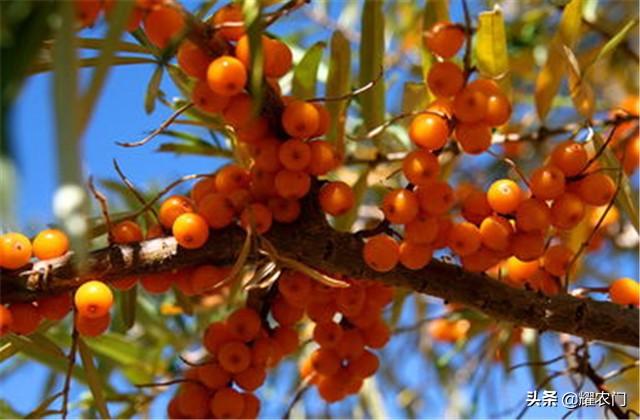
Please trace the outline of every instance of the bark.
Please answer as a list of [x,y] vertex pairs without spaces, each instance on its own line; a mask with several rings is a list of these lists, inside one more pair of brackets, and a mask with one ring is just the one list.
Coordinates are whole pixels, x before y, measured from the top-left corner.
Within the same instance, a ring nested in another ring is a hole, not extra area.
[[[625,307],[612,303],[564,295],[547,297],[535,292],[515,288],[481,274],[467,272],[457,265],[435,260],[422,270],[413,271],[399,267],[387,273],[379,273],[372,270],[363,262],[361,254],[363,242],[357,235],[333,230],[312,203],[306,203],[302,217],[294,224],[275,224],[265,236],[275,247],[281,255],[294,259],[323,272],[340,274],[351,278],[376,280],[472,307],[495,319],[543,331],[548,330],[567,333],[591,340],[598,340],[639,347],[639,312],[637,308]],[[115,245],[92,252],[83,271],[79,271],[72,255],[36,263],[24,271],[2,272],[2,302],[25,301],[70,290],[91,279],[112,280],[128,275],[149,273],[202,264],[229,265],[234,263],[244,242],[245,234],[241,228],[235,226],[220,230],[212,230],[209,241],[201,249],[189,250],[179,247],[173,237],[155,239],[133,246]]]

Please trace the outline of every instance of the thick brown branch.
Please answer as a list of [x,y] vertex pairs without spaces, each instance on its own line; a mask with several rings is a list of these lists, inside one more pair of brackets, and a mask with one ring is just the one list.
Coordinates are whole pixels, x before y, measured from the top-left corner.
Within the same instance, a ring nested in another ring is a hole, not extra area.
[[[355,279],[372,279],[470,306],[496,319],[544,331],[550,330],[572,334],[590,340],[599,340],[638,347],[639,313],[637,309],[562,294],[551,298],[527,290],[517,289],[483,275],[465,272],[458,266],[435,260],[422,270],[414,271],[398,268],[386,273],[379,273],[369,269],[362,259],[362,241],[357,235],[334,231],[312,203],[307,203],[298,222],[287,225],[274,225],[266,237],[282,256],[292,258],[320,271],[342,274]],[[206,263],[232,265],[238,256],[245,238],[245,232],[237,226],[221,230],[212,231],[210,241],[198,250],[188,250],[178,247],[174,238],[162,238],[144,242],[136,246],[113,246],[93,252],[87,265],[88,269],[84,274],[76,271],[72,256],[36,263],[34,267],[20,272],[2,273],[2,302],[22,301],[36,298],[44,294],[56,294],[74,287],[88,280],[98,278],[107,281],[128,275],[154,272]]]

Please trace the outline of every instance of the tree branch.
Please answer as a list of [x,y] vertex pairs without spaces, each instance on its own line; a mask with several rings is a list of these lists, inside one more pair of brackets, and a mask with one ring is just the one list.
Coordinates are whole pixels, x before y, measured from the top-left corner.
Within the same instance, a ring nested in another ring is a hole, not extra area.
[[[281,255],[296,260],[325,273],[337,273],[356,279],[371,279],[470,306],[496,319],[543,331],[549,330],[568,333],[590,340],[599,340],[639,347],[639,309],[562,294],[551,298],[528,290],[514,288],[482,274],[466,272],[459,266],[435,260],[421,270],[413,271],[399,267],[387,273],[379,273],[370,269],[362,260],[362,241],[356,234],[337,232],[331,228],[313,200],[307,199],[303,204],[302,217],[293,224],[275,224],[265,236]],[[236,261],[245,239],[245,233],[240,227],[234,226],[225,229],[212,231],[208,242],[201,249],[191,250],[180,248],[173,237],[153,239],[133,246],[115,245],[91,252],[84,272],[78,272],[70,254],[54,260],[41,261],[22,271],[2,272],[2,302],[27,301],[49,294],[55,294],[67,291],[91,279],[112,280],[128,275],[149,273],[202,264],[230,265]],[[252,254],[247,262],[258,257]]]

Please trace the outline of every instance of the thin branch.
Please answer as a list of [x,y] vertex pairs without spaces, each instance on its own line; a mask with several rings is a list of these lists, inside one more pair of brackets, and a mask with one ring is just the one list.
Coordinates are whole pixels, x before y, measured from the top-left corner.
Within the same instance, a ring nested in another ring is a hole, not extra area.
[[107,234],[110,244],[112,241],[112,222],[109,213],[108,204],[106,196],[97,190],[93,182],[93,177],[89,177],[88,184],[88,188],[100,205],[102,214],[105,221],[105,225],[107,230]]
[[71,379],[73,370],[75,363],[78,344],[78,333],[74,324],[72,335],[72,340],[70,349],[69,353],[67,357],[68,361],[66,373],[62,393],[63,401],[62,399],[61,418],[66,419],[68,412],[68,403],[71,384]]
[[117,145],[124,147],[138,147],[143,145],[147,143],[163,132],[165,130],[182,114],[194,105],[193,102],[188,102],[177,109],[157,128],[145,138],[137,142],[116,142]]
[[[132,193],[140,203],[144,206],[146,205],[146,201],[142,195],[137,189],[133,183],[128,179],[120,167],[116,159],[114,157],[113,162],[114,168],[125,185]],[[157,213],[153,207],[150,210],[156,220],[159,221],[159,217]]]
[[138,388],[152,388],[161,387],[188,382],[194,383],[198,383],[199,382],[194,379],[184,378],[179,378],[173,380],[162,382],[136,384],[134,385]]
[[267,27],[274,23],[279,19],[291,13],[297,9],[309,3],[312,0],[290,0],[282,6],[277,10],[265,16],[264,23],[265,27]]
[[529,182],[524,174],[513,160],[507,157],[500,156],[491,150],[487,150],[488,154],[494,157],[498,160],[502,161],[513,169],[521,179],[526,186],[530,189],[531,188]]
[[522,367],[533,366],[544,366],[552,364],[564,359],[566,354],[562,354],[562,355],[555,357],[554,358],[542,361],[538,361],[524,362],[512,365],[506,371],[510,372],[517,369]]
[[287,409],[283,415],[281,419],[289,419],[293,408],[297,402],[301,399],[305,392],[310,388],[312,376],[316,374],[312,372],[312,374],[303,380],[298,387],[291,401],[287,407]]
[[347,100],[359,95],[369,90],[375,86],[382,78],[384,74],[384,69],[381,65],[380,71],[376,77],[376,78],[364,85],[358,88],[354,89],[350,92],[343,95],[332,97],[318,97],[307,100],[307,102],[326,102]]

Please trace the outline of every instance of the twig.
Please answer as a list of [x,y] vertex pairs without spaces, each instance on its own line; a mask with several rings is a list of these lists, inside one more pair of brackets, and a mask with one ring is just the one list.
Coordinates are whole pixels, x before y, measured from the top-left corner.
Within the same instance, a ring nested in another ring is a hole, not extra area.
[[542,361],[538,361],[524,362],[512,365],[506,370],[509,372],[522,367],[533,366],[545,366],[559,361],[565,358],[565,354],[560,355],[554,358]]
[[76,329],[74,324],[72,335],[71,337],[72,339],[71,345],[68,357],[68,363],[62,393],[63,401],[62,399],[61,418],[66,419],[68,412],[68,404],[71,381],[72,374],[75,363],[78,344],[78,332]]
[[[127,187],[143,206],[146,205],[146,201],[140,192],[136,188],[134,184],[128,179],[121,169],[116,159],[114,157],[113,161],[114,167],[123,182]],[[148,210],[152,213],[157,222],[159,221],[159,217],[157,213],[153,207]]]
[[112,222],[109,213],[108,204],[106,196],[97,190],[93,182],[93,177],[89,177],[88,184],[89,189],[99,203],[105,223],[107,231],[107,235],[110,243],[112,242]]
[[266,15],[264,21],[265,27],[267,27],[274,23],[279,19],[287,15],[306,4],[310,2],[310,0],[290,0],[281,7],[272,13]]
[[498,155],[490,150],[487,150],[487,153],[499,160],[503,161],[505,163],[513,169],[529,189],[531,188],[529,183],[525,175],[524,174],[513,160],[507,157],[503,157]]
[[357,141],[367,140],[375,137],[386,131],[387,128],[399,121],[406,118],[411,117],[422,114],[429,114],[438,116],[448,121],[447,116],[441,113],[436,111],[426,110],[417,110],[396,115],[370,130],[365,135],[357,137],[355,136],[347,136],[350,140]]
[[472,30],[471,28],[472,24],[467,2],[466,0],[462,0],[462,6],[464,15],[465,23],[466,43],[465,48],[464,59],[464,67],[465,77],[468,78],[471,73],[471,58],[472,34]]
[[199,383],[196,380],[187,378],[180,378],[176,379],[164,382],[149,383],[137,384],[134,385],[138,388],[152,388],[159,387],[168,386],[181,383],[189,382],[194,383]]
[[137,142],[116,142],[117,145],[124,147],[138,147],[143,145],[147,143],[160,134],[167,128],[183,113],[193,106],[193,102],[188,102],[177,109],[157,128],[153,132],[143,139]]
[[381,65],[380,71],[376,77],[376,78],[372,80],[366,84],[358,88],[354,89],[350,92],[343,95],[338,96],[334,97],[318,97],[307,100],[307,102],[323,102],[340,101],[350,99],[363,93],[372,88],[381,80],[384,73],[384,69]]
[[296,403],[300,400],[306,391],[310,388],[312,376],[316,374],[312,372],[312,374],[303,380],[298,387],[294,395],[285,412],[282,417],[282,419],[289,419],[293,408]]

